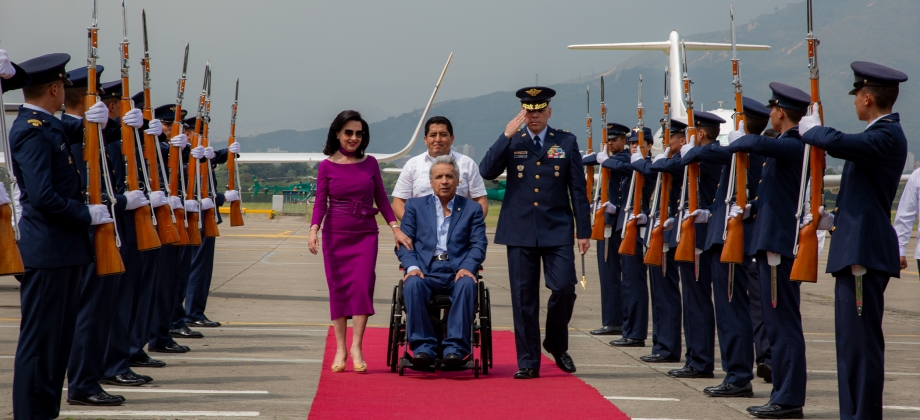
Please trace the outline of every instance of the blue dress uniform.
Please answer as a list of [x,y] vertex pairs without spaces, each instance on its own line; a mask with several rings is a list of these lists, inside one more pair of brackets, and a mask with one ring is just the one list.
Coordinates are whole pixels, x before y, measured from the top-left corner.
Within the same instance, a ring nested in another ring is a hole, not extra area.
[[[907,140],[901,127],[898,113],[891,113],[874,120],[861,134],[845,134],[831,128],[817,127],[808,130],[802,137],[802,141],[825,150],[830,156],[846,160],[836,204],[834,224],[826,271],[835,276],[835,322],[840,419],[883,418],[882,399],[884,381],[884,338],[882,328],[884,293],[890,277],[899,277],[899,255],[896,234],[890,223],[891,206],[896,193],[907,154]],[[909,77],[904,73],[878,64],[857,61],[851,64],[856,81],[850,94],[857,94],[866,86],[894,90]],[[868,271],[862,276],[863,303],[861,316],[857,311],[856,280],[851,265],[860,265]]]
[[[173,307],[171,315],[171,333],[178,330],[184,330],[188,328],[185,322],[185,308],[183,302],[187,297],[187,293],[191,277],[192,263],[193,256],[198,252],[198,248],[203,247],[206,239],[202,236],[202,245],[197,247],[193,246],[184,246],[179,248],[179,258],[176,271],[177,279],[176,295],[173,300]],[[181,169],[183,173],[187,174],[187,166],[191,160],[190,153],[191,146],[183,150],[181,162],[184,164]],[[194,131],[195,117],[191,117],[183,120],[183,124],[185,128],[184,132],[189,133]],[[197,331],[191,336],[186,334],[185,338],[200,338],[204,336]],[[185,191],[186,185],[181,185],[180,188],[182,197],[184,202],[186,196]],[[199,221],[201,217],[201,213],[199,211]]]
[[[21,322],[14,366],[13,391],[13,416],[22,419],[49,419],[58,417],[62,392],[62,386],[70,352],[79,302],[79,284],[84,268],[93,258],[87,230],[92,220],[81,190],[78,168],[67,146],[66,132],[63,123],[47,111],[28,104],[21,107],[10,131],[11,162],[21,194],[22,216],[19,222],[21,238],[19,246],[25,268],[20,290]],[[59,80],[67,80],[64,69],[70,58],[69,54],[55,53],[22,62],[23,73],[31,76],[31,85],[36,86]]]
[[[605,242],[609,244],[610,249],[615,250],[619,248],[619,236],[613,234],[606,240],[596,240],[600,289],[602,328],[591,333],[613,334],[622,332],[623,317],[622,310],[621,279],[621,269],[620,260],[615,253],[605,250]],[[619,209],[621,205],[619,192],[622,178],[619,174],[612,171],[609,174],[607,187],[608,201]],[[616,123],[607,123],[607,139],[611,140],[629,133],[630,129],[624,125]],[[605,225],[616,226],[616,215],[604,213]],[[588,155],[583,158],[583,165],[597,165],[596,155]],[[621,151],[607,159],[624,159],[618,154],[625,153]],[[628,162],[628,153],[625,158]]]
[[[543,347],[555,357],[559,366],[568,358],[568,325],[574,308],[576,279],[573,237],[589,238],[591,230],[584,172],[576,137],[570,133],[547,127],[535,138],[526,130],[517,132],[510,139],[502,134],[490,148],[480,164],[480,174],[485,179],[493,180],[503,172],[507,171],[507,189],[495,236],[495,242],[507,245],[518,366],[539,373],[540,363],[539,293],[540,265],[542,259],[546,285],[552,292],[547,306],[546,329]],[[535,87],[518,90],[524,109],[534,110],[545,108],[555,92],[550,88]]]
[[[767,158],[762,169],[762,180],[757,195],[751,202],[750,218],[744,221],[754,224],[750,243],[754,251],[759,274],[764,322],[772,354],[773,390],[769,402],[784,408],[799,408],[804,405],[806,384],[805,344],[799,307],[800,301],[799,283],[789,280],[793,259],[793,246],[798,230],[798,225],[794,217],[796,211],[804,148],[796,126],[787,130],[775,139],[758,135],[747,135],[726,147],[732,153],[739,151],[758,154]],[[796,88],[773,81],[769,87],[774,91],[769,105],[805,112],[810,99],[808,94]],[[779,254],[780,262],[775,268],[777,289],[777,307],[771,307],[771,279],[773,268],[769,264],[767,253]]]
[[[667,250],[664,255],[662,267],[650,267],[650,292],[652,304],[652,338],[653,344],[650,355],[642,356],[643,361],[654,363],[679,361],[682,348],[681,333],[682,308],[680,286],[680,272],[676,261],[674,260],[677,244],[675,230],[664,230],[664,240]],[[659,163],[647,160],[641,160],[632,164],[638,169],[655,173],[668,173],[671,177],[668,203],[659,203],[659,210],[667,213],[669,218],[679,219],[678,210],[683,178],[682,170],[675,173],[663,171]],[[671,124],[671,135],[683,134],[687,124],[672,119]],[[671,138],[671,144],[677,149],[676,138]],[[653,219],[652,226],[657,222],[657,215],[649,215]],[[660,122],[665,123],[663,118]]]

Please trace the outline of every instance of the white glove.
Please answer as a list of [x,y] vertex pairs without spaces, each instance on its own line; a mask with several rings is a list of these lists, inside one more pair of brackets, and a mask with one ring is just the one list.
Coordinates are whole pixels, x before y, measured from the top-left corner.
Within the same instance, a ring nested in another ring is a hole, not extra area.
[[201,210],[203,211],[207,210],[212,209],[215,207],[213,200],[210,198],[206,198],[201,201]]
[[150,204],[149,200],[148,200],[143,192],[139,190],[132,190],[128,191],[124,194],[126,198],[126,205],[125,210],[133,210]]
[[208,159],[212,159],[216,156],[213,148],[209,146],[209,147],[204,148],[204,157]]
[[690,150],[694,147],[692,144],[688,143],[682,146],[681,145],[680,153],[681,157],[683,157],[687,155]]
[[230,202],[236,201],[240,201],[240,196],[238,191],[234,190],[229,190],[224,193],[225,197],[225,201]]
[[669,154],[670,148],[668,147],[669,148],[665,148],[663,152],[655,156],[652,161],[654,163],[662,159],[667,158],[668,154]]
[[199,146],[192,149],[191,148],[190,154],[192,158],[196,159],[200,159],[204,157],[205,155],[205,148],[201,146]]
[[185,148],[188,144],[188,138],[186,134],[183,133],[173,137],[169,142],[171,146],[176,147],[180,149]]
[[136,108],[134,108],[125,113],[121,120],[127,125],[134,128],[140,128],[143,124],[143,114],[141,110]]
[[630,163],[633,163],[637,161],[642,160],[643,158],[642,154],[638,151],[635,151],[637,152],[631,154],[630,161]]
[[587,154],[583,156],[582,157],[582,161],[587,160],[596,156],[596,153],[589,153],[591,154]]
[[605,210],[606,213],[611,214],[615,214],[617,210],[617,206],[614,205],[608,201],[609,202],[606,202],[601,205]]
[[161,121],[157,119],[152,119],[148,124],[148,129],[145,130],[145,134],[157,136],[162,134],[162,125]]
[[229,153],[237,154],[240,153],[241,146],[239,142],[235,141],[233,144],[229,145],[228,150]]
[[597,154],[596,159],[597,163],[600,165],[609,158],[607,151],[606,143],[602,148],[600,153]]
[[199,212],[199,206],[197,201],[193,200],[185,200],[185,206],[186,212],[196,213]]
[[669,217],[665,222],[663,226],[664,226],[664,231],[668,231],[672,230],[675,222],[675,218],[671,217]]
[[637,221],[637,225],[646,225],[648,220],[647,215],[641,212],[638,216],[631,214],[628,219],[627,222],[634,220],[636,220]]
[[804,135],[808,131],[813,128],[817,126],[822,126],[819,113],[819,106],[817,103],[813,103],[811,107],[811,113],[800,120],[799,125],[799,134]]
[[[829,230],[834,226],[835,215],[826,212],[824,205],[819,208],[819,219],[817,229],[820,230]],[[812,222],[813,218],[811,213],[806,213],[802,220],[801,226],[804,226]]]
[[113,218],[111,217],[107,206],[100,204],[93,205],[88,205],[88,209],[91,216],[91,225],[98,225],[110,223],[114,222]]
[[729,145],[745,135],[744,126],[744,121],[741,121],[739,124],[738,130],[733,130],[728,133],[728,139]]
[[163,206],[169,204],[169,201],[163,191],[155,191],[150,193],[149,198],[151,205],[155,208]]
[[8,204],[11,203],[10,197],[9,196],[4,186],[0,185],[0,205]]
[[0,78],[8,79],[16,75],[16,71],[12,65],[7,53],[7,51],[0,49]]
[[729,211],[729,216],[732,218],[736,217],[739,215],[743,215],[742,218],[745,219],[750,218],[751,204],[746,204],[746,207],[742,210],[738,205],[732,205]]
[[101,124],[103,128],[104,128],[108,121],[109,110],[107,106],[103,102],[99,101],[94,104],[85,112],[84,117],[87,121],[94,123]]
[[176,196],[171,196],[167,199],[169,199],[169,204],[172,210],[180,209],[183,209],[183,201],[180,197]]
[[689,214],[686,210],[682,219],[685,220],[691,217],[694,217],[694,223],[708,223],[710,216],[710,211],[703,209],[698,209],[693,212]]

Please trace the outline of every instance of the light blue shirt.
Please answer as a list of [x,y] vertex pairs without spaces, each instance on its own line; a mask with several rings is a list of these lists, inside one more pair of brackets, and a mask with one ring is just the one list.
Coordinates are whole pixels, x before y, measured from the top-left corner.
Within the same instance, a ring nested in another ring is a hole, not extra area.
[[530,130],[528,126],[527,131],[530,135],[532,139],[539,137],[540,141],[539,142],[539,146],[542,150],[542,146],[545,141],[546,141],[546,137],[548,132],[548,124],[540,133],[536,134],[531,131]]
[[[435,250],[435,256],[440,254],[447,253],[447,242],[450,223],[450,219],[452,215],[452,210],[450,215],[444,216],[444,209],[438,197],[433,194],[429,199],[434,200],[436,213],[436,223],[438,240]],[[406,272],[411,272],[415,270],[419,270],[419,267],[415,266],[410,266]],[[448,209],[452,209],[454,201],[453,197],[447,204]]]
[[34,105],[26,103],[25,103],[21,105],[24,108],[30,109],[42,112],[49,115],[54,116],[54,114],[48,111],[41,107]]

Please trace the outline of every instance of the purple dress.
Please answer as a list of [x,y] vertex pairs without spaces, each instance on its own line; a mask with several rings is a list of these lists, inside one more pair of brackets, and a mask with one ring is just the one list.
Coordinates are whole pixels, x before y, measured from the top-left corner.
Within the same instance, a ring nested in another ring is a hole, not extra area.
[[[375,158],[368,155],[364,161],[353,164],[339,164],[326,160],[321,161],[318,168],[316,198],[311,224],[322,225],[322,246],[327,283],[329,288],[331,319],[361,315],[374,315],[373,301],[379,230],[375,216],[381,211],[388,224],[396,220],[383,185],[379,166]],[[372,207],[376,201],[377,208]]]

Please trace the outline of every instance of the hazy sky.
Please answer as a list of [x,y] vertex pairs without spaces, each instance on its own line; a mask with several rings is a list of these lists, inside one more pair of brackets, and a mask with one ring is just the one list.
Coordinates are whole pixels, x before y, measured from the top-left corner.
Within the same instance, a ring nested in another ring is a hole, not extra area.
[[[673,28],[685,35],[727,29],[730,0],[665,1],[438,0],[416,1],[353,1],[127,0],[132,92],[140,91],[142,50],[141,9],[146,8],[152,61],[153,95],[155,105],[174,102],[185,42],[191,46],[186,102],[200,92],[205,61],[210,59],[213,72],[212,113],[213,137],[227,135],[234,79],[241,78],[238,136],[282,129],[309,129],[327,126],[338,111],[349,108],[359,110],[372,122],[423,107],[450,52],[455,55],[436,101],[472,97],[497,91],[508,91],[532,84],[539,73],[539,84],[553,84],[608,69],[635,52],[569,51],[567,45],[584,43],[665,41]],[[68,52],[72,57],[70,68],[86,65],[86,27],[91,24],[92,0],[0,0],[0,45],[17,62],[50,52]],[[106,66],[103,82],[118,78],[118,43],[123,39],[120,0],[99,0],[100,63]],[[788,4],[789,0],[735,1],[736,23],[742,24]],[[15,92],[4,95],[5,102],[21,102],[21,95]]]

